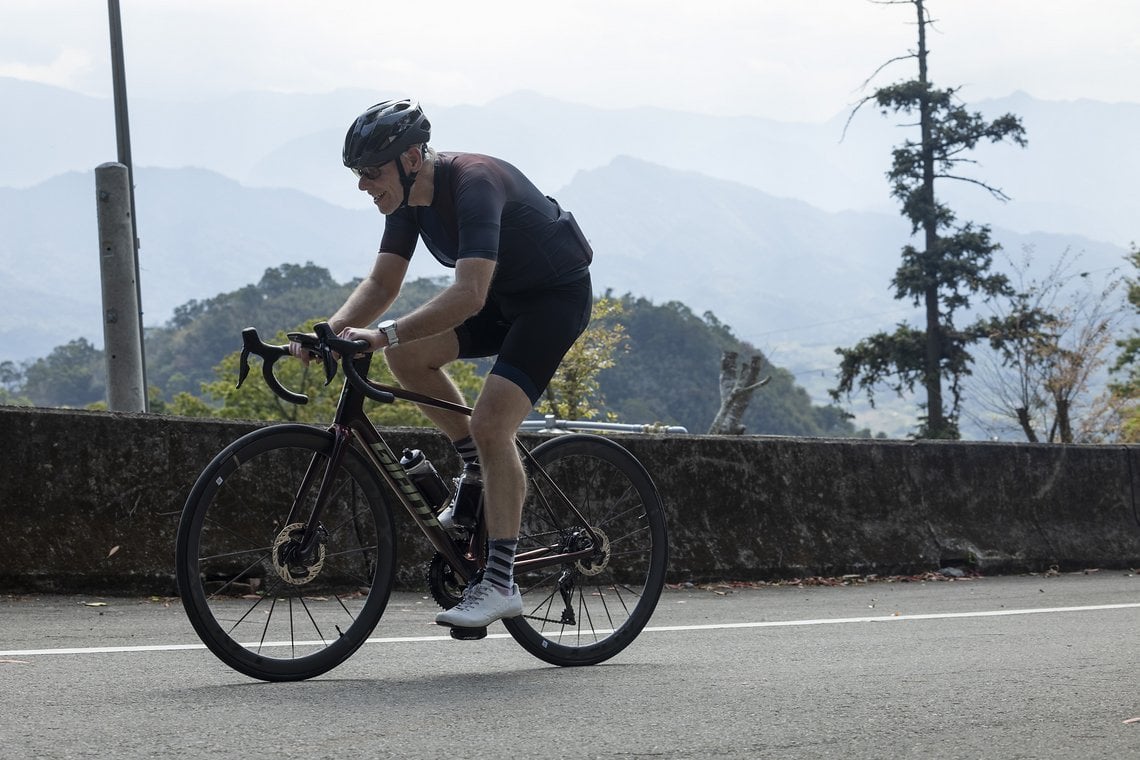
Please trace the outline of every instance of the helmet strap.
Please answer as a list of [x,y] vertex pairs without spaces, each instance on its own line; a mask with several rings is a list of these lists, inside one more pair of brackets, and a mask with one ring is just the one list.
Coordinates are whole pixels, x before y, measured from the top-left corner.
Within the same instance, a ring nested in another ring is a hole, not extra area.
[[[397,157],[395,161],[400,182],[404,190],[404,196],[400,208],[408,207],[411,190],[415,183],[418,175],[418,171],[408,173],[403,167],[401,158]],[[421,155],[426,156],[426,149],[421,145]]]
[[400,182],[404,190],[403,200],[400,207],[401,208],[408,206],[411,191],[417,177],[418,172],[413,172],[409,173],[404,170],[401,159],[397,158],[396,162]]

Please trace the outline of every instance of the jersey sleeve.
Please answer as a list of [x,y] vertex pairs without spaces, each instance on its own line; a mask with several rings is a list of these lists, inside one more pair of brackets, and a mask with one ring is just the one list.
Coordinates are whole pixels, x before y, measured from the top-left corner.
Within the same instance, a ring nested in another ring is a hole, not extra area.
[[506,204],[507,193],[502,179],[490,171],[477,171],[466,172],[455,191],[455,208],[458,233],[458,244],[457,259],[470,258],[498,260],[503,211]]
[[385,225],[379,250],[380,253],[392,253],[409,260],[411,259],[418,239],[419,229],[411,208],[403,208],[385,217]]

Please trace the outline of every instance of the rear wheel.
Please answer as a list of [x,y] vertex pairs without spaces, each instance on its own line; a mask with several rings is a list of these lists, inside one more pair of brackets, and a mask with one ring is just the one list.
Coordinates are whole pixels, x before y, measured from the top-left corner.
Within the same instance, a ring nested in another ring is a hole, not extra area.
[[[560,666],[597,664],[619,653],[640,633],[652,615],[664,584],[668,551],[664,511],[656,489],[644,468],[627,450],[609,439],[590,435],[568,435],[545,442],[531,452],[539,468],[528,462],[528,490],[516,561],[516,580],[523,595],[524,615],[503,621],[511,635],[533,655]],[[566,552],[591,549],[586,557],[559,565],[527,569],[525,560],[551,551]],[[569,507],[572,502],[584,521]]]
[[[345,660],[367,639],[385,609],[395,577],[394,522],[374,469],[359,451],[349,446],[340,465],[331,474],[326,471],[334,443],[333,433],[299,425],[282,425],[251,432],[222,451],[202,473],[186,502],[178,532],[176,558],[179,591],[188,617],[206,646],[226,664],[247,675],[269,681],[299,680],[322,674]],[[319,490],[326,478],[327,503],[322,507],[318,530],[310,537],[304,533]]]

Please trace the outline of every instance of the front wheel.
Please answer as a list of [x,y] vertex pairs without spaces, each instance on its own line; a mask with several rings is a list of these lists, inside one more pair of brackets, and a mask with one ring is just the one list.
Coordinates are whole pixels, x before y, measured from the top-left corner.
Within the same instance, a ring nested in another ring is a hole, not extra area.
[[[662,591],[667,565],[667,531],[662,503],[654,484],[642,465],[623,447],[609,439],[591,435],[567,435],[544,442],[531,453],[538,466],[528,462],[528,490],[516,561],[516,580],[523,595],[524,615],[502,621],[510,633],[525,649],[546,662],[562,666],[597,664],[617,654],[632,642],[648,622]],[[566,553],[591,548],[590,555],[564,564],[527,569],[526,559],[551,552]]]
[[[206,646],[227,665],[251,677],[269,681],[299,680],[319,675],[341,663],[367,639],[386,607],[395,575],[394,524],[375,470],[358,450],[348,445],[340,465],[329,472],[327,466],[334,447],[334,434],[301,425],[280,425],[248,433],[221,452],[201,474],[187,500],[177,534],[176,567],[179,591],[188,617]],[[305,533],[318,493],[326,495],[317,530]]]

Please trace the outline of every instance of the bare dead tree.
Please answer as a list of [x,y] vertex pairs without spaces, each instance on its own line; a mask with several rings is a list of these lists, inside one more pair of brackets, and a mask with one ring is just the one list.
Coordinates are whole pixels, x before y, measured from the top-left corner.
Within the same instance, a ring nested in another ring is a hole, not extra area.
[[742,435],[745,429],[741,420],[755,391],[770,381],[770,377],[759,380],[763,359],[761,355],[755,355],[745,363],[738,365],[738,353],[731,351],[724,351],[722,358],[720,380],[721,406],[708,432],[713,435]]
[[1103,441],[1119,410],[1096,393],[1098,384],[1106,382],[1105,369],[1125,312],[1118,296],[1121,282],[1113,269],[1099,288],[1076,266],[1079,257],[1066,250],[1042,280],[1029,279],[1028,273],[1034,250],[1026,246],[1020,263],[1010,260],[1018,286],[1013,297],[991,302],[993,332],[990,337],[993,352],[983,355],[970,386],[978,409],[968,415],[982,428],[997,433],[1013,422],[1029,442],[1089,443]]

